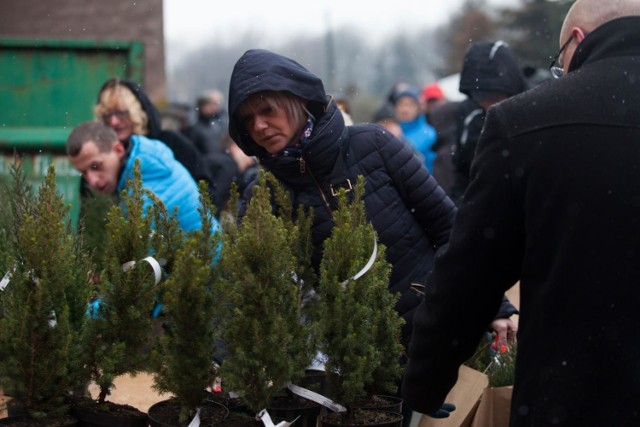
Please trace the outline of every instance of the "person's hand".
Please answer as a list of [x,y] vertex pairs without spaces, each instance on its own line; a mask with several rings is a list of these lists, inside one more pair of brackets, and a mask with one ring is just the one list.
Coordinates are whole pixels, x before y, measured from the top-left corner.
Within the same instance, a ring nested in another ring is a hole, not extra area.
[[236,164],[241,174],[242,173],[257,163],[256,158],[252,156],[247,156],[238,146],[234,143],[229,146],[228,151],[236,163]]
[[440,409],[437,410],[431,413],[425,414],[433,418],[445,418],[449,417],[451,412],[455,411],[456,407],[454,404],[448,403],[443,403],[443,404]]
[[495,319],[491,324],[492,330],[496,333],[497,339],[497,349],[499,350],[506,347],[514,342],[515,342],[517,329],[518,329],[516,322],[509,318],[501,318],[499,319]]

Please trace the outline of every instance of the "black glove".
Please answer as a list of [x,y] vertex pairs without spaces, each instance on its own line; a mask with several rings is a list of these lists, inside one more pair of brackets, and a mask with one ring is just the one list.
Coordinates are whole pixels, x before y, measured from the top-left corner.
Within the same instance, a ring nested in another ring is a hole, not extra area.
[[456,407],[454,404],[448,403],[444,403],[441,407],[441,408],[431,413],[425,414],[433,418],[445,418],[449,417],[451,412],[455,411]]

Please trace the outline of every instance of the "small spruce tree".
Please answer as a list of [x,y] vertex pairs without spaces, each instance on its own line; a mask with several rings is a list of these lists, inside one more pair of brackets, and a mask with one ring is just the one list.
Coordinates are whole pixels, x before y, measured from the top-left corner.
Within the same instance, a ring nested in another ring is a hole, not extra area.
[[86,195],[81,196],[80,201],[80,215],[79,222],[81,229],[84,246],[90,255],[91,259],[95,266],[96,272],[102,271],[104,267],[104,254],[106,234],[106,221],[108,212],[117,202],[117,197],[112,194],[105,194],[88,187]]
[[[162,226],[163,221],[175,221],[175,215],[169,216],[159,200],[142,188],[139,162],[135,162],[133,178],[121,195],[120,204],[112,207],[107,216],[104,255],[104,269],[99,276],[98,291],[100,303],[92,313],[92,320],[85,340],[87,364],[91,368],[92,378],[100,388],[98,403],[104,403],[114,385],[115,378],[124,374],[134,375],[148,368],[148,353],[142,350],[152,346],[152,332],[151,313],[158,301],[162,282],[156,283],[155,272],[151,265],[143,260],[152,255],[158,259],[170,255],[166,241],[179,241],[179,239],[156,231],[153,226],[158,226],[166,233],[180,233],[176,226]],[[145,207],[145,201],[150,199],[152,203]]]
[[375,260],[368,270],[358,278],[354,278],[371,258],[377,237],[376,232],[367,220],[362,199],[364,192],[364,178],[360,176],[354,188],[353,200],[349,201],[347,193],[343,188],[338,195],[338,207],[334,212],[334,226],[332,234],[325,242],[318,287],[321,303],[319,324],[321,332],[320,350],[327,356],[326,366],[327,378],[332,399],[346,407],[346,417],[353,417],[356,401],[365,395],[370,388],[388,389],[399,379],[402,348],[400,341],[400,329],[402,320],[393,308],[397,297],[388,291],[390,265],[385,259],[385,246],[378,245]]
[[6,234],[8,251],[7,264],[10,274],[6,276],[9,281],[0,293],[0,384],[26,411],[30,418],[47,418],[65,415],[69,409],[65,399],[67,394],[88,380],[88,372],[83,368],[80,336],[86,321],[86,308],[90,293],[90,286],[87,276],[89,265],[81,244],[68,216],[68,209],[56,189],[54,165],[49,166],[47,174],[36,195],[27,183],[20,165],[16,163],[12,166],[13,186],[9,199],[12,215],[12,232]]
[[[311,261],[313,250],[313,246],[311,230],[313,223],[313,212],[311,208],[307,209],[301,205],[294,211],[290,195],[272,174],[266,174],[267,182],[273,192],[272,202],[276,207],[277,215],[283,222],[285,229],[291,230],[292,250],[296,258],[295,279],[300,287],[299,297],[301,298],[299,302],[306,316],[311,316],[317,302],[315,295],[315,287],[317,283],[317,272],[313,269]],[[311,340],[309,345],[313,348],[317,345]],[[313,333],[309,339],[315,339]]]
[[186,426],[194,416],[197,409],[202,403],[206,388],[214,382],[217,372],[212,361],[221,332],[220,327],[224,301],[220,287],[218,259],[221,240],[221,233],[213,228],[214,208],[208,196],[206,184],[201,182],[199,188],[200,192],[202,228],[188,234],[184,247],[177,247],[173,269],[165,284],[162,300],[168,321],[167,332],[160,340],[154,355],[154,389],[160,392],[173,394],[180,404],[179,422]]
[[9,269],[8,260],[11,253],[11,249],[9,244],[10,232],[14,229],[13,224],[10,199],[11,201],[11,193],[8,185],[5,179],[0,178],[0,200],[5,201],[0,204],[0,281]]
[[300,263],[295,252],[300,246],[300,234],[304,228],[291,227],[292,221],[274,216],[272,205],[273,195],[271,188],[278,185],[267,172],[261,171],[246,212],[240,224],[233,218],[224,223],[224,242],[221,259],[221,264],[231,312],[226,319],[224,327],[225,358],[221,367],[223,386],[238,393],[249,409],[257,413],[268,405],[277,394],[281,393],[288,382],[296,382],[303,376],[305,367],[310,363],[314,350],[310,345],[311,330],[308,324],[304,323],[301,305],[303,288],[296,269]]

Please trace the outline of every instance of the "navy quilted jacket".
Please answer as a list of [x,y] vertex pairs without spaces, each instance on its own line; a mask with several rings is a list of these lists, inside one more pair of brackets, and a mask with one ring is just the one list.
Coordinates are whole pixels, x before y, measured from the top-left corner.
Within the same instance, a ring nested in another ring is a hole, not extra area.
[[[335,208],[335,201],[328,187],[332,179],[355,181],[358,175],[366,177],[366,191],[364,200],[368,217],[378,234],[380,242],[387,246],[387,259],[392,265],[389,290],[401,294],[396,308],[406,321],[403,337],[404,344],[408,343],[413,312],[421,300],[410,288],[411,282],[423,283],[431,269],[436,250],[447,243],[455,210],[454,205],[406,143],[397,139],[376,124],[366,124],[346,127],[341,114],[334,101],[327,97],[321,80],[293,60],[263,50],[249,50],[237,63],[231,77],[229,96],[230,134],[246,154],[258,157],[262,165],[276,176],[291,193],[294,203],[312,207],[315,215],[313,228],[314,264],[319,265],[323,242],[330,234],[333,226],[329,210],[323,200],[322,192],[331,207]],[[251,95],[266,90],[288,91],[309,101],[309,109],[316,119],[311,139],[305,146],[300,157],[282,156],[271,157],[255,143],[234,116],[239,105]],[[344,167],[338,177],[334,167],[341,156]]]

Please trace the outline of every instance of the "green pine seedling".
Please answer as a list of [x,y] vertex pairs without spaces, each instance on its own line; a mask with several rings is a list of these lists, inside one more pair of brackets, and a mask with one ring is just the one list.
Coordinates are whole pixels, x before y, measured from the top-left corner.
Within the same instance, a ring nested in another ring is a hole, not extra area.
[[362,199],[364,192],[364,178],[360,176],[354,188],[353,199],[350,203],[346,190],[340,189],[338,196],[338,208],[334,212],[334,226],[332,234],[325,242],[318,289],[321,301],[320,320],[321,339],[320,348],[327,358],[326,366],[327,378],[332,399],[346,407],[348,417],[353,413],[356,401],[365,395],[370,388],[389,390],[401,374],[399,362],[403,350],[399,340],[402,321],[393,308],[397,296],[391,294],[388,289],[390,266],[385,259],[385,249],[383,245],[378,245],[377,255],[371,268],[357,280],[352,279],[367,263],[372,255],[377,237],[376,232],[367,220]]
[[311,331],[309,325],[304,322],[301,304],[303,288],[296,268],[300,263],[297,251],[300,245],[299,234],[305,228],[291,227],[291,220],[277,217],[273,212],[272,202],[277,181],[268,178],[268,173],[261,170],[258,183],[253,187],[253,194],[241,223],[233,220],[226,222],[221,260],[231,312],[226,319],[224,326],[225,358],[220,369],[224,388],[238,393],[250,410],[257,412],[268,406],[274,396],[281,393],[288,382],[296,382],[303,376],[305,367],[310,363],[314,350],[310,342]]
[[49,166],[46,176],[36,195],[27,183],[20,164],[12,165],[13,184],[5,210],[10,205],[12,230],[5,234],[8,253],[4,267],[11,273],[5,288],[0,293],[0,384],[24,409],[30,417],[39,419],[64,415],[70,410],[65,398],[68,393],[89,380],[81,355],[81,331],[85,328],[87,303],[91,290],[87,275],[90,268],[79,239],[67,215],[69,209],[56,189],[54,165]]
[[205,389],[213,384],[217,374],[213,361],[217,343],[221,336],[221,318],[224,313],[224,303],[219,276],[219,266],[217,262],[221,240],[221,233],[213,229],[214,208],[208,196],[206,184],[200,183],[199,187],[201,204],[202,229],[189,233],[185,244],[180,247],[176,245],[172,271],[165,284],[162,299],[167,322],[166,334],[160,339],[154,355],[154,389],[161,393],[170,393],[180,402],[181,408],[178,420],[185,425],[193,418],[205,395]]
[[[152,345],[152,332],[151,313],[160,295],[162,282],[157,283],[152,265],[142,260],[152,255],[158,260],[167,255],[166,249],[169,245],[158,242],[179,240],[162,234],[168,231],[179,233],[174,225],[162,225],[163,221],[175,221],[175,215],[168,215],[159,201],[142,188],[139,162],[135,162],[133,178],[121,195],[119,205],[113,206],[107,215],[104,254],[104,268],[98,277],[97,290],[100,300],[99,308],[92,313],[92,319],[85,343],[86,347],[87,365],[91,367],[92,378],[99,387],[98,403],[104,403],[114,385],[115,377],[126,374],[134,375],[148,368],[148,354],[144,350]],[[153,202],[145,208],[145,199]],[[153,226],[159,227],[163,233],[157,232]]]

